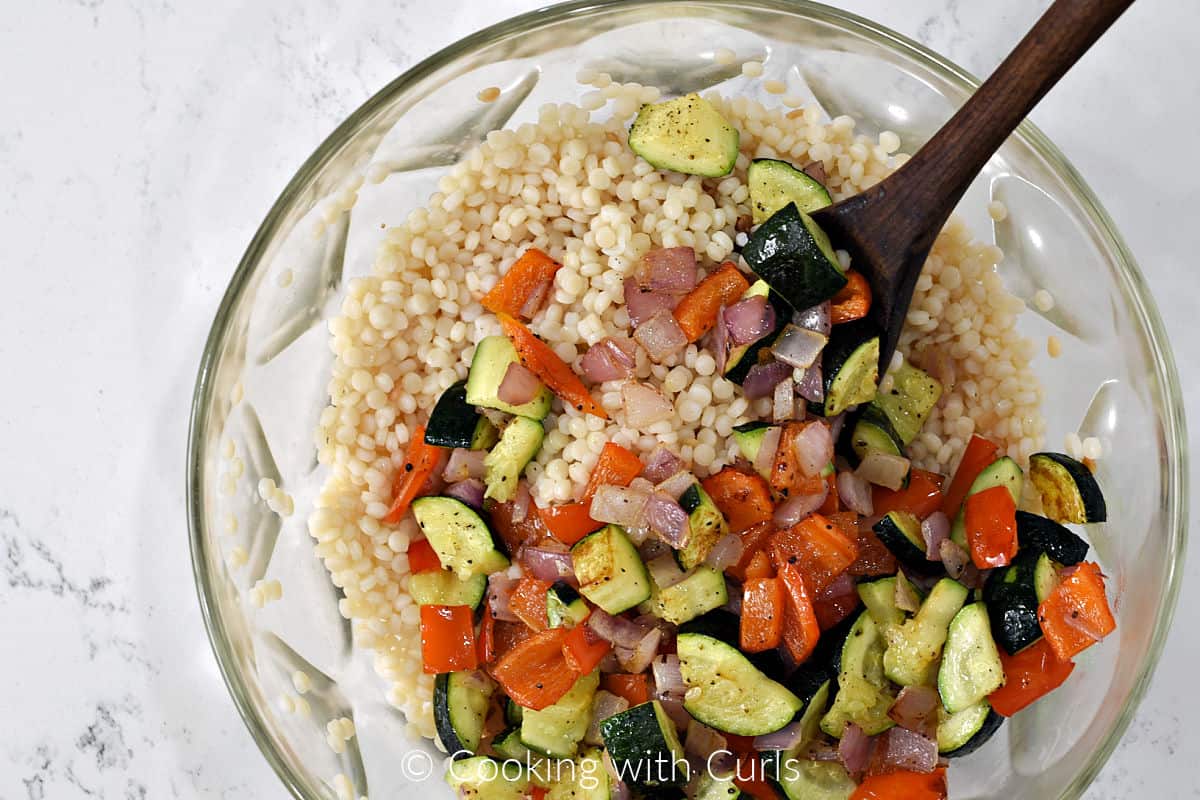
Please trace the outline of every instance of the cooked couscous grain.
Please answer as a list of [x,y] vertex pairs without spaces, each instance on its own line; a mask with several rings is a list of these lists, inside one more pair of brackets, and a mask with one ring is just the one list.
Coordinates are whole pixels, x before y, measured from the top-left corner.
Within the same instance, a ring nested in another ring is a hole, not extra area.
[[1057,336],[1051,335],[1047,337],[1047,353],[1052,358],[1058,358],[1062,353],[1062,346],[1061,342]]
[[726,65],[735,63],[737,57],[735,52],[733,50],[726,48],[718,48],[714,53],[714,59],[717,64]]
[[1103,445],[1099,438],[1095,437],[1088,437],[1082,441],[1081,453],[1083,457],[1092,461],[1097,461],[1101,459],[1103,455]]
[[1053,309],[1054,305],[1054,299],[1050,292],[1044,289],[1040,289],[1033,295],[1032,302],[1036,309],[1042,312],[1047,312]]
[[775,95],[783,95],[787,90],[787,85],[782,81],[772,79],[763,82],[763,88],[767,93]]
[[492,103],[500,97],[501,91],[499,87],[492,86],[482,89],[477,95],[478,100],[485,103]]
[[742,64],[742,74],[747,77],[759,77],[763,74],[764,68],[762,63],[758,61],[748,61]]
[[248,563],[249,555],[247,550],[240,545],[236,545],[230,549],[228,556],[228,562],[231,569],[239,569]]
[[293,686],[298,694],[303,695],[312,689],[312,682],[310,676],[302,670],[295,670],[291,677]]
[[258,608],[264,608],[268,603],[277,601],[282,598],[283,591],[281,581],[274,579],[260,579],[251,588],[249,596],[253,605]]
[[1005,220],[1008,215],[1008,211],[1007,207],[1003,202],[997,201],[993,201],[988,204],[987,210],[992,220],[998,222]]
[[277,285],[281,288],[287,288],[293,283],[294,277],[294,272],[291,268],[286,268],[281,271],[277,277]]

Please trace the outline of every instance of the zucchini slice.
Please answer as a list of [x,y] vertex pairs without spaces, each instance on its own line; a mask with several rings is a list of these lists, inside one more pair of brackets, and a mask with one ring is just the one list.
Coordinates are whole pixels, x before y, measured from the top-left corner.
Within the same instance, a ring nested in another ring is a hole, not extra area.
[[745,379],[751,367],[758,363],[760,354],[765,356],[791,320],[793,313],[791,306],[775,292],[771,291],[769,285],[760,279],[753,283],[743,295],[741,299],[757,296],[766,296],[775,310],[776,322],[774,329],[762,338],[748,345],[732,345],[726,361],[724,374],[726,378],[740,385]]
[[561,763],[556,771],[558,780],[552,782],[548,789],[547,800],[610,800],[611,794],[610,779],[604,767],[600,750],[589,747],[576,758],[573,768]]
[[490,530],[481,517],[471,508],[457,499],[448,497],[423,497],[413,501],[412,510],[419,526],[432,546],[444,568],[451,570],[461,579],[468,579],[476,575],[487,575],[510,566],[510,560],[498,548]]
[[486,497],[505,504],[517,496],[519,479],[527,464],[538,454],[544,437],[544,430],[541,422],[523,417],[515,417],[505,426],[498,442],[484,458]]
[[888,717],[888,712],[895,699],[896,691],[889,683],[884,673],[885,640],[868,610],[859,614],[843,646],[838,677],[838,691],[831,708],[821,720],[820,729],[832,737],[840,738],[846,725],[851,722],[857,724],[868,736],[881,733],[896,724]]
[[599,673],[594,671],[580,677],[568,692],[552,705],[540,710],[526,709],[522,714],[520,741],[533,752],[554,758],[570,758],[574,756],[590,722],[593,697],[599,685]]
[[1039,604],[1049,596],[1061,581],[1060,574],[1064,566],[1052,560],[1045,552],[1038,556],[1034,571],[1034,590]]
[[674,724],[656,699],[617,714],[601,722],[600,729],[607,750],[617,772],[627,782],[639,787],[653,787],[681,785],[687,781],[686,759]]
[[846,641],[856,622],[856,616],[849,616],[830,629],[822,632],[815,649],[808,659],[786,678],[784,682],[786,687],[804,701],[810,702],[824,686],[828,683],[828,696],[824,702],[827,707],[828,702],[834,698],[838,690],[837,677],[840,669],[841,655]]
[[1051,559],[1065,566],[1073,566],[1083,561],[1087,556],[1089,547],[1086,541],[1062,525],[1044,517],[1024,511],[1018,510],[1016,516],[1019,546],[1023,549],[1028,548],[1047,553]]
[[891,511],[883,517],[873,526],[873,530],[882,543],[911,571],[924,575],[931,575],[941,571],[941,563],[927,559],[926,547],[920,520],[910,512],[902,511]]
[[796,759],[781,766],[777,783],[787,800],[850,800],[858,786],[845,769],[839,762],[820,762],[808,759]]
[[549,628],[564,627],[573,627],[586,619],[590,611],[586,603],[576,589],[564,581],[556,581],[547,591],[547,622]]
[[497,441],[498,433],[490,421],[479,413],[466,399],[466,380],[454,383],[440,396],[431,413],[425,432],[425,443],[439,447],[484,450],[489,448]]
[[947,639],[950,625],[968,598],[969,592],[963,585],[949,578],[943,578],[934,586],[914,617],[889,631],[887,639],[887,649],[883,657],[884,671],[888,678],[901,686],[918,685],[932,685],[937,676],[937,663]]
[[527,758],[537,759],[536,755],[520,741],[520,729],[519,724],[505,729],[494,737],[491,744],[492,750],[502,758],[525,762]]
[[830,299],[847,284],[847,280],[826,234],[812,218],[798,209],[794,202],[789,202],[752,232],[741,254],[753,271],[761,278],[795,310],[802,311]]
[[939,753],[948,758],[954,758],[964,756],[974,752],[991,738],[1003,723],[1004,717],[993,710],[988,702],[986,700],[953,714],[947,714],[943,708],[939,708],[939,720],[936,733]]
[[654,104],[643,105],[630,129],[628,143],[632,150],[657,169],[710,177],[719,177],[731,173],[738,155],[739,133],[708,100],[694,92],[681,97]]
[[872,405],[882,412],[891,423],[893,429],[905,447],[913,441],[922,428],[930,412],[943,394],[942,384],[927,373],[905,361],[900,368],[892,373],[893,382],[891,391],[877,395]]
[[416,605],[468,606],[477,610],[486,593],[487,577],[482,574],[473,575],[465,580],[450,571],[441,570],[430,572],[424,572],[411,575],[409,579],[408,591]]
[[484,338],[478,343],[469,370],[465,388],[465,402],[471,406],[496,409],[511,414],[537,420],[544,419],[550,411],[552,395],[543,385],[533,400],[518,406],[506,403],[499,399],[498,391],[510,364],[519,361],[515,346],[506,336],[497,335]]
[[938,689],[947,712],[954,714],[979,703],[1004,683],[1005,675],[997,647],[992,635],[986,605],[981,602],[967,605],[956,615],[950,624],[938,677]]
[[573,546],[572,553],[575,574],[580,583],[580,592],[590,601],[610,614],[619,614],[647,600],[651,592],[651,580],[637,549],[619,526],[610,525],[585,537]]
[[683,707],[697,720],[717,730],[743,736],[755,736],[775,731],[787,725],[803,705],[800,699],[787,689],[764,674],[737,648],[719,639],[698,633],[680,633],[677,639],[677,650],[684,682],[690,687]]
[[682,569],[689,570],[702,563],[718,540],[730,532],[724,516],[701,486],[697,483],[685,490],[679,501],[681,506],[689,515],[690,532],[683,548],[677,552],[676,557]]
[[823,403],[810,405],[811,410],[827,417],[836,416],[852,406],[867,403],[874,399],[877,393],[879,374],[880,336],[878,327],[868,317],[834,327],[830,340],[823,353],[823,372],[825,383],[825,399]]
[[899,627],[906,619],[905,612],[897,607],[895,601],[897,577],[892,576],[858,584],[856,590],[886,641],[891,634],[892,630]]
[[456,759],[467,758],[477,753],[491,696],[495,689],[494,683],[481,671],[441,673],[435,678],[434,691],[434,720],[438,738],[451,757]]
[[461,800],[524,800],[530,789],[530,780],[524,770],[518,770],[511,767],[505,769],[504,764],[486,756],[474,757],[450,762],[445,778],[448,784]]
[[[1005,485],[1016,504],[1020,504],[1023,485],[1023,472],[1015,460],[1006,456],[1002,456],[994,461],[979,474],[968,491],[968,497],[997,486]],[[950,538],[956,543],[969,550],[966,534],[965,517],[965,502],[952,523]]]
[[[678,634],[695,633],[719,640],[740,651],[740,618],[723,609],[716,609],[679,625]],[[743,653],[753,666],[773,681],[783,683],[789,671],[777,649],[773,649],[757,653]],[[818,645],[818,653],[821,645],[832,632],[822,635]],[[815,653],[806,664],[812,663]]]
[[989,615],[992,633],[997,644],[1012,655],[1035,641],[1043,635],[1037,616],[1039,601],[1036,588],[1036,577],[1037,565],[1041,554],[1032,550],[1021,550],[1008,567],[993,570],[985,583],[983,597]]
[[650,598],[639,606],[639,610],[661,618],[677,626],[723,606],[728,600],[724,574],[708,566],[701,566],[677,583],[664,589],[653,586]]
[[766,158],[753,160],[748,170],[747,180],[754,225],[764,222],[789,203],[794,203],[799,210],[808,214],[832,204],[832,198],[825,186],[815,179],[786,161]]
[[[733,436],[743,457],[753,464],[755,462],[765,436],[772,425],[757,421],[751,421],[735,427],[733,431]],[[759,474],[765,479],[769,481],[772,472],[769,467],[763,470],[758,470]]]
[[524,708],[510,698],[505,698],[504,707],[504,715],[506,723],[510,726],[519,726],[523,718]]
[[740,789],[735,784],[733,775],[719,777],[713,774],[711,770],[706,769],[701,771],[691,800],[739,800],[742,796]]
[[906,457],[904,450],[905,444],[893,428],[889,419],[872,404],[866,407],[855,423],[850,438],[850,450],[859,462],[871,451],[877,451],[896,456]]
[[1041,497],[1044,512],[1049,519],[1062,523],[1097,523],[1106,521],[1107,514],[1104,496],[1092,472],[1082,463],[1063,454],[1045,452],[1033,454],[1030,458],[1030,478]]

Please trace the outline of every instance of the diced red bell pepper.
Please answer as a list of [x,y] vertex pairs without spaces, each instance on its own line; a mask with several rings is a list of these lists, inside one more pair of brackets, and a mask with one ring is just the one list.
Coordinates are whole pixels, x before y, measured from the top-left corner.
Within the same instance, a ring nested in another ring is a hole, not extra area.
[[974,565],[980,569],[1000,567],[1008,565],[1017,553],[1018,543],[1016,520],[1016,505],[1008,489],[1003,486],[996,486],[970,496],[966,499],[964,517],[968,547]]
[[784,626],[785,600],[783,584],[777,578],[757,578],[747,580],[744,584],[740,620],[740,648],[746,652],[760,652],[778,647],[782,642]]
[[795,441],[809,425],[825,425],[826,423],[814,420],[805,422],[795,421],[786,423],[783,428],[771,471],[770,486],[781,501],[794,497],[816,495],[820,494],[825,487],[826,478],[819,475],[807,475],[804,471],[794,445]]
[[650,698],[650,693],[647,675],[643,673],[634,674],[628,673],[612,673],[602,675],[601,684],[603,689],[626,700],[631,707],[647,702]]
[[482,299],[480,304],[486,309],[497,314],[505,313],[514,317],[531,318],[540,304],[539,297],[545,297],[561,265],[537,248],[528,248]]
[[909,771],[900,771],[867,777],[850,796],[850,800],[945,800],[948,791],[945,768],[939,768],[930,773],[917,773]]
[[502,657],[492,670],[492,675],[511,699],[526,709],[541,710],[558,701],[574,684],[580,675],[567,664],[563,651],[564,642],[569,631],[563,628],[554,628],[534,635],[519,644]]
[[821,629],[815,611],[814,606],[799,569],[788,563],[779,570],[779,580],[785,589],[786,603],[784,618],[783,643],[794,664],[804,663],[812,653],[817,644]]
[[597,635],[587,623],[581,623],[572,628],[566,637],[563,648],[567,664],[580,675],[589,674],[612,649],[611,644]]
[[970,440],[949,487],[944,493],[942,508],[943,512],[952,519],[956,516],[974,481],[983,470],[996,459],[1000,447],[980,436],[974,434]]
[[701,482],[704,489],[725,517],[733,533],[740,533],[759,523],[769,522],[772,518],[774,508],[770,488],[761,476],[742,472],[732,467],[726,467],[720,471],[706,478]]
[[689,342],[696,342],[715,325],[720,308],[732,304],[743,296],[750,284],[733,262],[724,262],[719,268],[704,278],[693,290],[683,297],[675,308],[673,314],[677,323]]
[[772,565],[770,558],[765,550],[758,550],[753,555],[744,571],[744,583],[756,580],[771,578],[775,577],[775,569]]
[[831,299],[831,323],[835,325],[860,319],[866,316],[871,306],[872,296],[870,285],[862,274],[852,270],[848,270],[844,273],[848,283]]
[[425,605],[420,607],[420,625],[423,671],[428,674],[433,674],[476,669],[478,665],[478,654],[476,649],[473,610],[468,606],[451,606]]
[[1073,662],[1059,659],[1047,639],[1043,637],[1014,655],[1009,655],[1001,648],[1000,657],[1004,668],[1005,684],[990,694],[988,700],[994,710],[1003,716],[1010,717],[1052,691],[1066,681],[1075,666]]
[[825,517],[814,513],[791,528],[773,534],[770,541],[771,558],[777,570],[787,563],[795,564],[804,578],[806,586],[814,593],[820,593],[853,564],[859,554],[857,544]]
[[914,469],[911,472],[908,486],[899,490],[891,490],[878,486],[872,488],[874,513],[881,516],[893,511],[905,511],[913,514],[922,520],[941,508],[944,498],[941,490],[942,476],[923,470]]
[[[743,547],[742,554],[737,563],[727,568],[726,572],[738,580],[743,581],[748,577],[765,577],[761,574],[748,576],[747,571],[756,558],[768,545],[771,536],[776,530],[770,521],[757,524],[739,533]],[[771,573],[764,575],[769,577]]]
[[549,346],[530,331],[524,324],[504,313],[498,315],[505,335],[512,341],[522,365],[535,373],[552,392],[577,410],[607,420],[609,416],[600,405],[595,402],[580,378]]
[[408,511],[412,503],[419,495],[427,480],[431,477],[445,452],[442,448],[427,444],[424,438],[425,426],[416,426],[403,465],[396,475],[393,487],[393,503],[383,518],[386,523],[395,524],[400,522]]
[[590,501],[599,487],[605,485],[626,487],[642,472],[643,464],[635,453],[615,443],[609,442],[604,445],[586,486],[584,496],[585,500]]
[[423,539],[411,543],[407,552],[410,572],[416,574],[427,572],[440,571],[443,567],[437,554],[428,540]]
[[590,503],[571,503],[536,510],[543,522],[554,538],[566,545],[572,545],[591,533],[603,527],[603,523],[594,520],[589,516]]
[[547,593],[551,586],[550,582],[537,579],[530,576],[526,576],[521,578],[511,595],[509,606],[512,613],[534,631],[543,631],[548,627],[547,608]]
[[1039,607],[1038,618],[1045,638],[1060,660],[1067,661],[1105,637],[1115,629],[1116,623],[1108,603],[1103,576],[1098,565],[1092,562],[1086,562],[1079,565],[1061,581]]

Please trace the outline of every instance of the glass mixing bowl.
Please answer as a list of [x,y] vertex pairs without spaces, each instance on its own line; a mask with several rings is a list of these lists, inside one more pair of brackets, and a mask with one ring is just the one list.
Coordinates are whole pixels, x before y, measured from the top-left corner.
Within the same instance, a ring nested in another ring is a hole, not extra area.
[[[574,76],[585,65],[674,94],[715,87],[729,93],[760,94],[763,82],[741,77],[740,62],[763,60],[766,73],[834,115],[851,114],[865,134],[894,130],[911,153],[944,122],[977,84],[964,70],[895,33],[841,11],[793,0],[619,1],[566,4],[509,20],[462,40],[409,70],[353,113],[308,159],[274,205],[237,268],[212,327],[194,391],[187,472],[191,549],[199,596],[213,648],[234,701],[265,757],[297,799],[334,797],[333,776],[344,774],[358,796],[399,797],[434,747],[408,739],[367,654],[352,647],[350,627],[337,611],[338,593],[313,551],[305,522],[320,475],[312,439],[325,398],[331,358],[326,321],[338,312],[341,287],[369,270],[382,221],[399,222],[433,191],[438,176],[494,128],[534,119],[541,103],[581,98]],[[1010,722],[982,751],[954,763],[950,778],[955,798],[1079,798],[1114,748],[1146,688],[1168,631],[1184,551],[1186,495],[1183,405],[1164,330],[1142,277],[1112,223],[1075,170],[1037,128],[1025,123],[990,163],[959,206],[978,236],[991,237],[1007,254],[999,269],[1009,290],[1025,298],[1046,287],[1058,301],[1051,312],[1023,314],[1022,332],[1040,342],[1053,332],[1064,342],[1060,359],[1037,359],[1047,392],[1048,447],[1058,447],[1067,431],[1101,438],[1106,452],[1097,469],[1109,496],[1110,521],[1088,530],[1116,598],[1117,633],[1082,656],[1069,683]],[[295,512],[281,519],[258,496],[257,486],[268,478],[294,496]],[[325,724],[342,716],[353,718],[358,733],[339,754],[327,746]],[[259,609],[250,588],[262,578],[281,580],[283,597]],[[290,679],[297,668],[310,675],[313,686],[299,701]],[[1009,206],[1008,218],[994,223],[985,211],[992,198]],[[490,85],[501,88],[498,100],[483,104],[476,95]],[[736,64],[719,64],[717,48],[735,50]],[[423,791],[450,794],[435,778]]]

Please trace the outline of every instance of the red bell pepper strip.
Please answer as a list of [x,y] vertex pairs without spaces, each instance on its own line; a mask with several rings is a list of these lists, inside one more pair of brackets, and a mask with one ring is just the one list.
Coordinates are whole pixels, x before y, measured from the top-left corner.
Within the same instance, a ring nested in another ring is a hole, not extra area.
[[403,464],[396,476],[393,486],[393,503],[383,518],[386,523],[397,524],[405,515],[439,462],[443,453],[442,448],[426,444],[424,438],[425,426],[416,426]]
[[[755,559],[761,552],[766,559],[764,548],[768,545],[770,537],[776,530],[770,520],[755,525],[739,533],[742,540],[743,552],[737,563],[727,568],[726,572],[740,581],[744,581],[749,577],[769,577],[773,574],[769,568],[764,576],[759,570],[754,576],[746,574],[752,565],[756,563]],[[769,558],[766,565],[769,567]]]
[[996,486],[970,496],[965,501],[964,514],[967,540],[973,563],[980,569],[1000,567],[1008,565],[1017,553],[1018,543],[1016,520],[1016,505],[1008,489],[1003,486]]
[[550,535],[540,515],[531,507],[527,509],[520,521],[516,521],[517,504],[513,502],[493,505],[489,515],[492,530],[501,540],[509,553],[516,553],[525,542],[536,543]]
[[475,638],[473,611],[469,606],[448,606],[426,605],[420,607],[420,625],[423,671],[428,674],[434,674],[475,669],[479,666]]
[[485,603],[477,639],[478,659],[481,665],[489,664],[496,659],[496,636],[495,631],[496,621],[490,609]]
[[755,553],[744,571],[744,582],[775,577],[775,570],[771,563],[770,558],[764,550],[760,550]]
[[744,582],[740,621],[740,646],[744,652],[760,652],[778,647],[782,642],[784,626],[785,602],[784,587],[777,578],[753,578]]
[[530,576],[522,577],[510,596],[510,611],[534,631],[543,631],[548,627],[547,608],[547,591],[552,587],[550,582],[537,579]]
[[913,514],[922,520],[941,508],[944,499],[941,489],[942,477],[934,473],[915,469],[911,472],[908,486],[899,490],[891,490],[878,486],[872,487],[874,513],[881,516],[893,511],[905,511]]
[[567,635],[563,647],[564,656],[568,665],[579,674],[584,675],[595,669],[612,648],[612,644],[601,638],[585,623],[581,623],[573,627]]
[[795,564],[804,578],[806,587],[814,593],[820,593],[853,564],[858,555],[858,548],[854,540],[850,539],[834,524],[820,514],[813,514],[787,530],[780,531],[773,535],[770,542],[771,558],[777,570],[787,563]]
[[1066,577],[1061,580],[1058,585],[1039,606],[1038,618],[1045,638],[1060,660],[1066,661],[1102,639],[1115,629],[1116,623],[1109,606],[1103,576],[1098,565],[1092,562],[1086,562],[1079,565]]
[[600,405],[595,402],[580,378],[548,345],[532,333],[524,324],[507,314],[498,315],[504,333],[512,341],[522,365],[535,373],[552,392],[577,410],[607,420],[609,416]]
[[407,552],[410,572],[414,574],[437,571],[443,568],[439,557],[428,540],[424,539],[411,543]]
[[986,439],[974,434],[969,442],[949,488],[944,493],[942,508],[943,512],[952,519],[956,516],[974,481],[983,470],[996,459],[999,452],[998,446]]
[[828,491],[825,500],[816,512],[826,516],[841,512],[841,503],[836,484],[836,474],[831,474],[826,477],[828,487]]
[[732,467],[726,467],[719,472],[704,479],[701,483],[704,489],[724,516],[732,532],[741,533],[757,524],[771,521],[773,513],[773,504],[770,488],[761,476],[742,472]]
[[786,564],[779,571],[779,580],[784,587],[786,599],[783,635],[783,643],[793,663],[802,664],[809,658],[817,644],[821,630],[812,600],[805,585],[803,577],[798,568],[790,564]]
[[827,423],[816,421],[802,422],[795,421],[786,423],[783,429],[772,467],[770,485],[781,501],[793,497],[819,494],[825,487],[826,478],[819,475],[808,475],[804,473],[794,445],[796,438],[810,425]]
[[1004,668],[1005,684],[990,694],[988,700],[994,710],[1003,716],[1010,717],[1060,686],[1069,677],[1075,666],[1073,662],[1059,659],[1047,639],[1043,637],[1014,655],[1009,655],[1001,648],[1000,657]]
[[888,549],[868,525],[853,512],[841,512],[827,516],[828,520],[836,526],[848,538],[854,540],[859,554],[847,570],[854,577],[876,577],[895,574],[898,568],[894,554]]
[[530,800],[545,800],[548,795],[549,791],[546,787],[535,785],[531,785],[529,793]]
[[643,464],[635,453],[615,443],[608,442],[603,447],[585,488],[584,499],[590,501],[599,487],[605,485],[626,487],[642,472]]
[[573,545],[587,535],[601,528],[604,524],[591,518],[589,514],[590,503],[570,503],[536,510],[543,522],[554,538],[566,545]]
[[626,700],[631,707],[647,702],[650,698],[648,678],[644,673],[635,674],[625,673],[602,674],[601,683],[603,689]]
[[945,768],[939,768],[930,773],[917,773],[909,771],[898,771],[866,778],[850,796],[850,800],[945,800],[948,793]]
[[524,252],[490,291],[482,298],[481,303],[484,308],[496,314],[504,313],[516,317],[531,318],[533,309],[527,309],[526,305],[540,294],[544,297],[561,265],[537,248],[530,248]]
[[524,708],[536,710],[541,710],[558,701],[574,684],[580,674],[569,666],[563,653],[563,647],[568,631],[563,628],[554,628],[534,635],[519,644],[502,657],[492,670],[492,675],[508,696]]
[[742,297],[751,284],[732,262],[724,262],[719,268],[704,278],[699,284],[680,300],[673,313],[675,320],[689,342],[696,342],[715,325],[720,308],[732,304]]
[[848,270],[844,273],[848,283],[831,299],[831,323],[835,325],[852,321],[865,317],[869,311],[872,300],[872,293],[869,284],[863,275],[853,270]]

